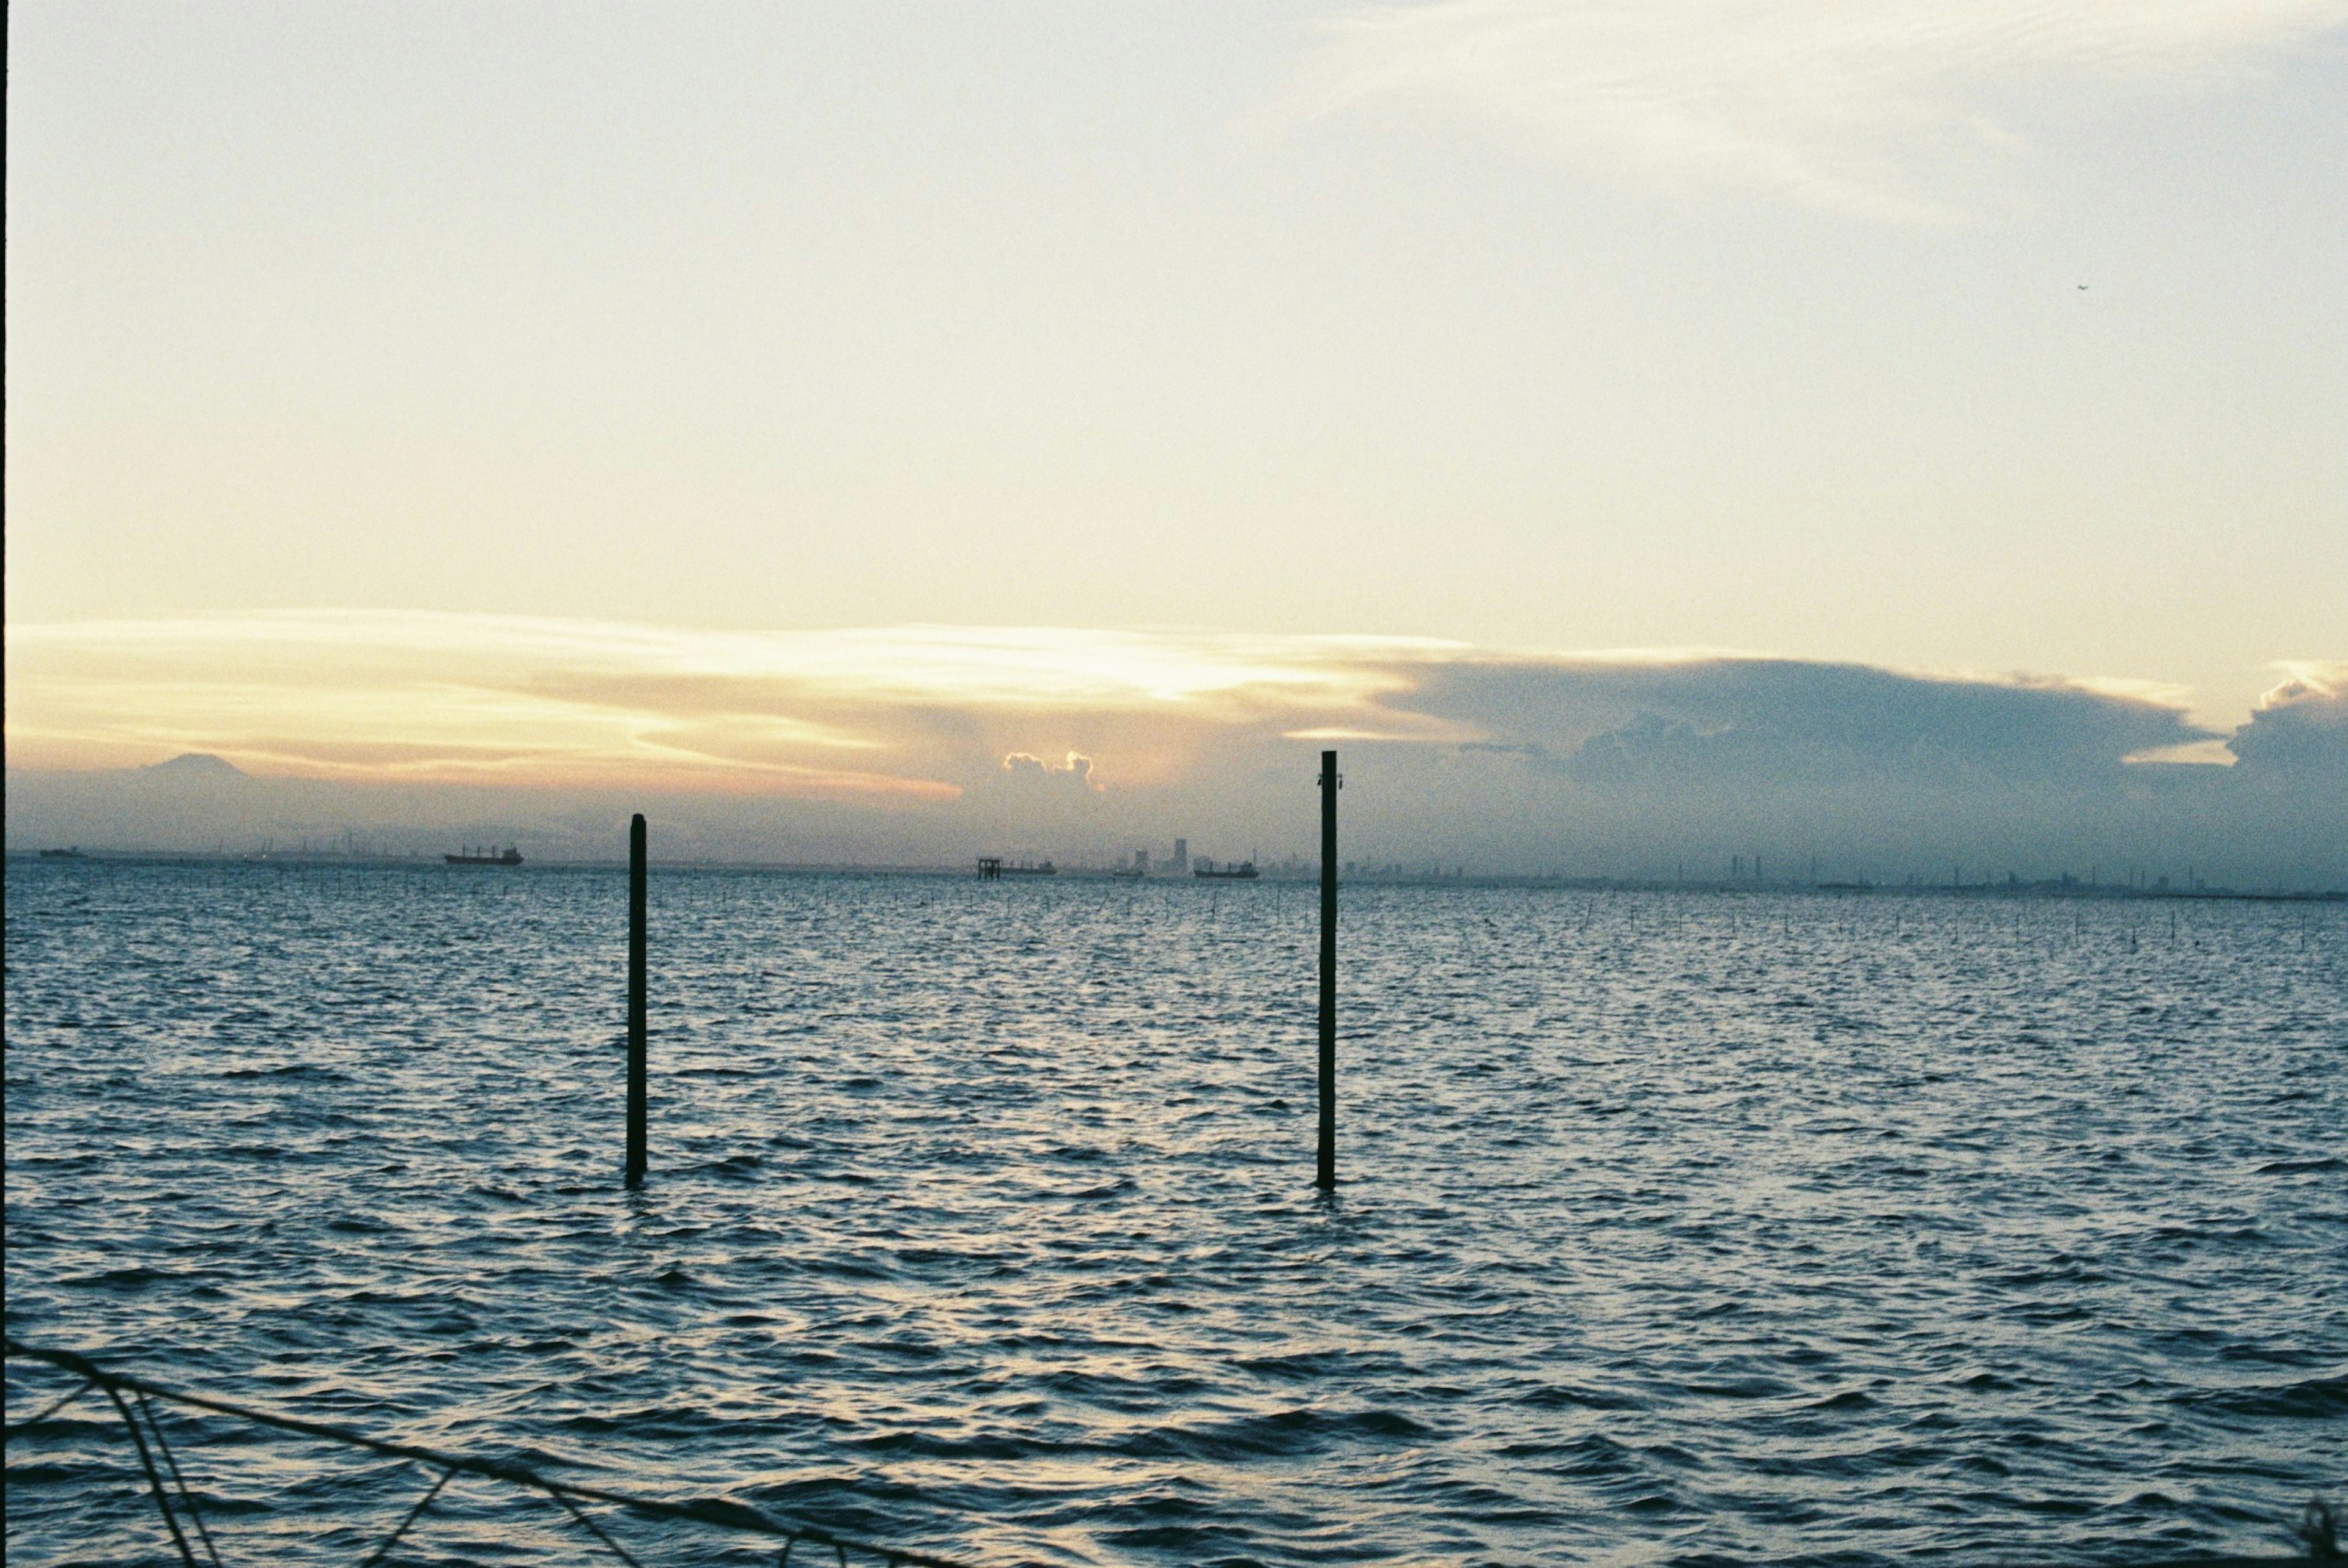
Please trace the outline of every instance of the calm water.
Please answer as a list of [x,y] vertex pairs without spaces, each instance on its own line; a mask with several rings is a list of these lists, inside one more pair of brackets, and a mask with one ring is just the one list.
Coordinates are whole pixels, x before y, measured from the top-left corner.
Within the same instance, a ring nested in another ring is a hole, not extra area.
[[[2303,1501],[2348,1476],[2348,946],[2339,907],[2196,905],[2161,905],[1370,888],[1347,891],[1342,1196],[1311,1192],[1313,892],[1304,888],[679,874],[654,876],[654,1181],[621,1192],[623,885],[616,874],[10,865],[6,878],[7,1321],[17,1337],[111,1353],[159,1378],[435,1445],[582,1466],[604,1482],[667,1494],[724,1491],[798,1518],[991,1563],[2111,1559],[2129,1549],[2281,1551]],[[213,1426],[178,1433],[232,1561],[351,1562],[421,1489],[411,1472]],[[92,1418],[10,1445],[8,1561],[161,1561],[118,1431]],[[407,1561],[582,1562],[589,1543],[544,1505],[460,1485]],[[725,1536],[625,1524],[623,1538],[652,1562],[772,1562]],[[11,1419],[60,1381],[12,1365]]]

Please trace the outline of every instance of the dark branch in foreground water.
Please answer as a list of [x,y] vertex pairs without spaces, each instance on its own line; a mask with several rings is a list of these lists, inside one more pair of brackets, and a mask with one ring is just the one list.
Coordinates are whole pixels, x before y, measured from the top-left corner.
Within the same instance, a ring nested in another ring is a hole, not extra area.
[[[778,1521],[747,1505],[724,1498],[673,1501],[638,1497],[592,1485],[553,1481],[522,1466],[377,1439],[343,1427],[283,1415],[179,1389],[108,1368],[76,1352],[29,1346],[9,1337],[5,1355],[46,1363],[81,1379],[73,1389],[30,1419],[5,1428],[10,1441],[46,1423],[94,1388],[107,1395],[137,1448],[141,1471],[184,1568],[221,1568],[221,1561],[149,1401],[160,1400],[417,1463],[440,1473],[363,1563],[362,1568],[383,1564],[456,1475],[493,1479],[541,1493],[559,1504],[608,1552],[633,1568],[643,1568],[637,1558],[578,1506],[582,1501],[613,1505],[644,1517],[704,1524],[783,1540],[779,1568],[788,1568],[794,1548],[801,1543],[829,1551],[843,1568],[851,1553],[878,1560],[892,1568],[969,1568],[967,1563]],[[2347,1563],[2338,1545],[2339,1510],[2321,1499],[2310,1502],[2295,1532],[2307,1553],[2298,1557],[2219,1555],[2145,1559],[2157,1568],[2280,1568],[2294,1563]],[[164,1458],[162,1471],[153,1462],[157,1451]]]
[[[149,1402],[156,1399],[419,1464],[440,1472],[430,1489],[366,1561],[379,1563],[417,1522],[452,1476],[461,1474],[499,1481],[543,1494],[561,1505],[614,1554],[632,1563],[637,1561],[577,1507],[581,1501],[611,1504],[642,1516],[704,1524],[783,1540],[786,1563],[797,1543],[829,1550],[844,1564],[850,1553],[905,1568],[971,1568],[961,1562],[835,1534],[819,1528],[779,1521],[748,1505],[721,1498],[674,1501],[633,1496],[602,1487],[552,1480],[522,1466],[378,1439],[346,1428],[271,1412],[164,1386],[134,1375],[113,1371],[76,1352],[30,1346],[8,1337],[5,1355],[46,1363],[83,1379],[79,1387],[30,1420],[7,1426],[5,1437],[12,1440],[52,1419],[93,1387],[106,1393],[134,1441],[146,1480],[181,1562],[191,1568],[221,1562]],[[170,1478],[169,1487],[150,1458],[150,1436]],[[196,1531],[192,1544],[180,1521],[183,1516]]]

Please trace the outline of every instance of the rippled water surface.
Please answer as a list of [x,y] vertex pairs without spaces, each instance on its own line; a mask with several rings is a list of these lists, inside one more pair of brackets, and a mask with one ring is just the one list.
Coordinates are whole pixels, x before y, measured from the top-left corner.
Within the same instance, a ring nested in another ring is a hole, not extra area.
[[[661,1495],[725,1491],[792,1517],[989,1563],[2110,1559],[2134,1549],[2281,1551],[2301,1503],[2348,1473],[2348,952],[2340,907],[1360,887],[1346,892],[1341,1195],[1311,1189],[1313,895],[1308,887],[677,873],[654,876],[654,1180],[622,1192],[623,886],[617,874],[9,864],[6,886],[7,1320],[15,1337],[109,1353],[156,1378],[438,1446],[519,1458]],[[420,1490],[413,1471],[191,1422],[173,1429],[232,1561],[352,1562]],[[10,1445],[8,1561],[161,1561],[119,1432],[86,1408]],[[411,1561],[582,1562],[592,1544],[544,1505],[461,1484],[422,1526]],[[711,1531],[614,1524],[649,1563],[772,1561]],[[59,1379],[12,1363],[11,1420]]]

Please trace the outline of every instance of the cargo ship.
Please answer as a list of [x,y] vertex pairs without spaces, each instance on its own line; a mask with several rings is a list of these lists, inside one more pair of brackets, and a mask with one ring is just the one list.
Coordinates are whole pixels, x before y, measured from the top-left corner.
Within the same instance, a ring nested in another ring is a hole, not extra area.
[[1000,856],[981,856],[978,861],[978,876],[981,880],[997,880],[1005,876],[1051,876],[1058,875],[1056,866],[1048,858],[1038,864],[1006,864]]
[[517,847],[510,846],[499,852],[490,845],[477,849],[469,847],[461,852],[444,855],[445,863],[453,866],[517,866],[522,864],[524,858]]
[[1194,876],[1204,879],[1255,880],[1259,877],[1259,871],[1251,860],[1247,860],[1235,866],[1216,867],[1211,861],[1203,861],[1194,867]]

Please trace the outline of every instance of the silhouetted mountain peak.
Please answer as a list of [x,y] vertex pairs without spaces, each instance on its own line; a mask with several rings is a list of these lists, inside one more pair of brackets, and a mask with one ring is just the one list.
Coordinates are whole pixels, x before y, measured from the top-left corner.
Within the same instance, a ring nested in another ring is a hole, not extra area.
[[181,754],[164,762],[136,770],[140,775],[158,779],[191,781],[241,779],[250,776],[221,757],[209,753],[190,753]]

